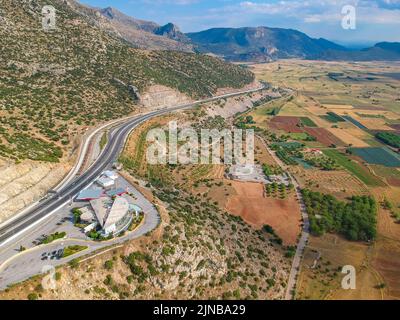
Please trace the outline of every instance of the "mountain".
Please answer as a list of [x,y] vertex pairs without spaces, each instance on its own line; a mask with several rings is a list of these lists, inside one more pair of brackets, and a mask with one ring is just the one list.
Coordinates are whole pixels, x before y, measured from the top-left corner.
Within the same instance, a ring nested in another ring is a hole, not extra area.
[[[130,114],[138,105],[132,93],[137,92],[141,93],[154,84],[160,84],[180,91],[194,98],[210,96],[223,87],[241,87],[253,81],[254,75],[248,70],[225,62],[220,59],[204,55],[174,51],[151,51],[134,48],[126,41],[100,24],[101,15],[70,0],[2,0],[0,18],[0,156],[18,161],[26,159],[46,161],[57,161],[70,150],[72,142],[89,127],[108,120]],[[55,30],[46,32],[42,27],[42,16],[41,11],[44,5],[53,5],[57,11]]]
[[169,23],[164,26],[161,26],[157,28],[153,31],[156,35],[164,36],[177,41],[181,43],[185,43],[189,44],[190,43],[190,39],[184,34],[180,31],[179,27],[172,23]]
[[78,13],[84,15],[96,26],[125,40],[135,47],[150,50],[168,50],[188,52],[197,52],[217,55],[229,61],[250,62],[266,62],[278,59],[295,58],[304,59],[327,60],[362,61],[379,60],[400,60],[399,44],[383,42],[377,44],[373,47],[360,50],[352,50],[323,38],[315,39],[299,31],[291,29],[260,27],[226,28],[215,28],[199,32],[185,34],[181,32],[178,26],[172,23],[161,26],[154,22],[137,19],[129,16],[111,7],[100,9],[82,5],[73,0],[65,1]]
[[112,7],[102,8],[95,8],[79,4],[78,2],[69,0],[69,5],[77,12],[84,15],[100,28],[106,31],[113,33],[127,41],[138,48],[153,50],[173,50],[187,52],[193,52],[193,47],[184,34],[180,32],[178,27],[171,23],[161,26],[154,22],[137,19],[129,16]]
[[314,56],[309,58],[314,58],[320,60],[330,60],[335,61],[339,60],[346,61],[395,61],[400,60],[400,43],[392,42],[382,42],[376,44],[372,47],[359,50],[350,50],[344,51],[332,49],[329,49]]
[[320,54],[327,50],[334,50],[347,51],[346,48],[324,39],[315,39],[311,38],[305,34],[296,30],[288,29],[261,27],[246,27],[242,28],[215,28],[195,33],[190,33],[186,34],[193,43],[199,52],[210,52],[222,56],[228,60],[241,61],[267,61],[284,58],[305,58]]
[[265,62],[277,59],[293,58],[323,60],[365,61],[382,60],[400,60],[400,43],[381,42],[372,47],[359,50],[352,50],[322,38],[316,39],[310,37],[303,33],[296,30],[288,29],[261,27],[246,27],[242,28],[215,28],[199,32],[186,34],[199,52],[208,53],[212,53],[231,61],[240,61]]

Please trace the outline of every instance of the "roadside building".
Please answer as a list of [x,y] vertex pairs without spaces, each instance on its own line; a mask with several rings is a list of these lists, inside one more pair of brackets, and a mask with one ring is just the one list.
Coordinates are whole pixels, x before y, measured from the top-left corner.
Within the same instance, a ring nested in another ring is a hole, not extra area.
[[113,171],[109,170],[108,170],[104,172],[103,171],[103,176],[113,180],[119,179],[117,178],[119,177],[118,174]]
[[100,198],[103,194],[104,193],[102,189],[84,189],[86,190],[82,190],[78,195],[76,199],[78,201],[89,201]]
[[114,186],[115,182],[113,179],[106,177],[100,177],[96,182],[103,188],[109,188]]
[[116,188],[118,189],[113,189],[106,192],[106,195],[110,197],[119,196],[120,196],[127,193],[127,190],[122,188]]
[[100,225],[104,236],[107,236],[111,234],[117,234],[121,232],[127,228],[132,220],[132,214],[130,208],[129,202],[124,198],[117,195],[114,201],[109,197],[104,197],[90,201],[90,203],[93,209],[99,225]]
[[123,229],[124,227],[128,227],[132,216],[129,211],[129,205],[128,201],[124,198],[118,196],[115,200],[112,206],[104,223],[103,228],[105,234],[107,235],[116,233]]

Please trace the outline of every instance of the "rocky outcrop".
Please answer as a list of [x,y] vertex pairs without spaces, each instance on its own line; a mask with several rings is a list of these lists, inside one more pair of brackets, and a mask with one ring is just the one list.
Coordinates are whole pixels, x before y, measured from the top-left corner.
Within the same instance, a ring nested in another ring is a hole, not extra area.
[[174,106],[191,102],[193,100],[184,94],[178,91],[168,87],[160,85],[153,85],[148,88],[141,96],[141,100],[140,101],[143,106],[148,109],[157,109]]
[[69,168],[65,165],[45,163],[30,161],[26,161],[19,164],[14,164],[10,162],[2,164],[0,168],[0,223],[10,218],[28,206],[41,198],[65,176]]
[[208,104],[204,107],[208,115],[213,117],[218,116],[225,118],[229,118],[233,116],[238,113],[241,113],[253,107],[255,102],[266,99],[271,98],[271,99],[281,97],[280,93],[275,92],[268,90],[263,90],[263,91],[242,96],[225,99]]

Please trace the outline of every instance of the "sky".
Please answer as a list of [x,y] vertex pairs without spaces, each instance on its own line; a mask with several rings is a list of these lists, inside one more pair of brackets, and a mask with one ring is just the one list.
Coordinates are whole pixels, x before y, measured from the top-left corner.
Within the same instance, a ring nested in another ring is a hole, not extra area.
[[[136,18],[153,21],[162,24],[172,22],[178,25],[183,32],[194,32],[216,27],[243,27],[248,26],[252,27],[261,26],[276,27],[296,29],[316,38],[322,37],[343,44],[356,47],[369,45],[382,41],[400,41],[400,0],[253,0],[249,1],[237,0],[80,0],[81,3],[103,8],[111,6],[118,9],[124,13]],[[347,5],[355,7],[355,29],[343,29],[342,24],[343,19],[342,8]]]

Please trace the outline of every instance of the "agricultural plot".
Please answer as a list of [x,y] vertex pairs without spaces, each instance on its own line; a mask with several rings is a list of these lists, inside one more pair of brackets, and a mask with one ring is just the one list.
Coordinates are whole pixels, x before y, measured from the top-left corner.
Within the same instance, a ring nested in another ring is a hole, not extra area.
[[343,116],[343,118],[352,123],[359,128],[363,130],[368,130],[368,128],[366,127],[358,121],[353,118],[350,116]]
[[289,133],[302,133],[303,131],[301,127],[300,126],[300,121],[299,117],[291,116],[275,116],[270,122],[270,126],[272,129],[285,131]]
[[[305,133],[315,138],[319,142],[326,146],[336,145],[337,146],[345,146],[346,144],[336,136],[324,128],[318,128],[312,120],[306,117],[301,118],[292,116],[277,116],[272,119],[269,123],[270,128],[277,130],[281,130],[291,134],[303,134]],[[311,126],[303,127],[302,125],[303,121],[304,121]],[[307,119],[309,120],[302,120]]]
[[309,127],[317,127],[317,126],[310,118],[306,117],[301,117],[300,120],[303,125]]
[[349,146],[356,147],[369,147],[370,145],[366,142],[355,135],[351,130],[336,128],[328,128],[327,130],[337,137],[347,145]]
[[301,117],[300,120],[303,125],[303,126],[310,127],[315,127],[313,128],[317,127],[317,126],[314,121],[313,122],[310,118],[306,117]]
[[343,200],[350,196],[357,195],[368,195],[368,188],[360,180],[356,178],[349,172],[345,170],[341,170],[327,171],[315,169],[308,169],[301,167],[295,167],[293,170],[302,188],[307,188],[314,191],[333,195]]
[[333,134],[327,130],[323,128],[314,128],[308,127],[303,129],[309,134],[317,139],[317,141],[318,141],[327,146],[335,145],[338,146],[345,146],[345,143]]
[[385,184],[379,179],[369,172],[367,168],[359,164],[355,161],[349,158],[344,154],[336,150],[331,149],[327,150],[323,150],[324,154],[333,159],[341,166],[346,169],[363,182],[369,186],[384,186]]
[[344,122],[345,120],[340,116],[333,112],[329,112],[325,115],[324,115],[320,117],[327,121],[333,123]]
[[[383,118],[359,118],[355,121],[357,121],[363,126],[370,130],[391,130],[391,127],[390,127],[386,125],[387,121]],[[354,116],[353,119],[355,118]]]
[[374,164],[383,165],[387,167],[400,167],[400,157],[392,151],[386,148],[352,148],[351,151],[356,155],[361,158],[366,162],[370,164]]
[[400,169],[395,168],[391,167],[387,167],[379,165],[371,165],[372,170],[373,170],[376,175],[381,177],[384,178],[389,185],[397,187],[400,187]]
[[398,132],[400,132],[400,124],[391,124],[390,127]]

